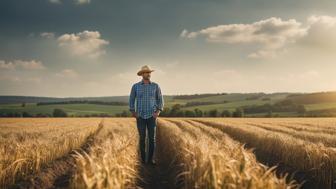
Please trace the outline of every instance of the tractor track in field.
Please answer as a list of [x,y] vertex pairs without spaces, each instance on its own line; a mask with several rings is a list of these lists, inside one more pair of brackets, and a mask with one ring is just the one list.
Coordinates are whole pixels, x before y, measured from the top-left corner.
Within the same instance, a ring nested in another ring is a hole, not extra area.
[[40,188],[57,189],[69,188],[71,176],[72,176],[75,170],[75,158],[74,156],[76,151],[81,154],[84,153],[89,153],[90,147],[94,142],[95,137],[101,130],[104,126],[103,119],[99,124],[98,129],[92,134],[88,136],[86,140],[79,149],[75,149],[63,156],[53,161],[42,166],[40,171],[38,172],[19,179],[12,185],[7,188],[10,189],[36,189]]
[[179,183],[175,183],[175,168],[176,168],[172,161],[164,157],[165,153],[162,150],[161,146],[165,143],[161,141],[160,134],[164,135],[164,133],[159,133],[160,131],[159,124],[157,124],[155,141],[156,145],[155,149],[154,158],[156,161],[156,165],[145,164],[141,164],[138,171],[137,187],[145,189],[179,189]]

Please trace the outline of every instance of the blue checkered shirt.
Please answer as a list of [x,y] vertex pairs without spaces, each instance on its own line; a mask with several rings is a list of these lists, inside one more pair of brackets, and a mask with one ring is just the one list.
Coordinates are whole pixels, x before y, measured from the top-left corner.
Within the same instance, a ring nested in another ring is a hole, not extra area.
[[[162,111],[164,104],[163,96],[162,95],[161,90],[158,84],[150,80],[148,84],[144,84],[143,78],[142,80],[134,84],[133,85],[131,89],[129,100],[129,110],[132,112],[137,112],[139,116],[145,119],[149,118],[154,115],[153,114],[154,112],[158,110]],[[135,100],[136,102],[136,108],[135,105]]]

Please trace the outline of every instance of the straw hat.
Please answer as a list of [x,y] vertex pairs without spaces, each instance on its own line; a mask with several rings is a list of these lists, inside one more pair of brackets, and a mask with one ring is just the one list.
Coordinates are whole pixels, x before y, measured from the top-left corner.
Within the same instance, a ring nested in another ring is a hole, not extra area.
[[143,72],[152,72],[155,70],[150,69],[150,67],[146,65],[145,65],[141,67],[141,70],[136,73],[138,74],[136,75],[141,76]]

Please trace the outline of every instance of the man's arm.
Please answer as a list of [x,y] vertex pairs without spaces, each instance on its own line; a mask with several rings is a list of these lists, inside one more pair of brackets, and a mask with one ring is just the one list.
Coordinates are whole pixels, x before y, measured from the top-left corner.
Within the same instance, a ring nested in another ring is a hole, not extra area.
[[157,108],[156,106],[157,110],[163,111],[164,103],[164,101],[162,93],[159,85],[157,85],[156,96],[156,100]]
[[129,109],[133,114],[135,111],[135,102],[136,92],[135,85],[133,85],[131,89],[129,100]]

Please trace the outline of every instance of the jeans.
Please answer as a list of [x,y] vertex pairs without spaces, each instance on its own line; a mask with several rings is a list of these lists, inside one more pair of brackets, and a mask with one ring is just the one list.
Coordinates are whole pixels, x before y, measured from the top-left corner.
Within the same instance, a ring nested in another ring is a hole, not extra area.
[[146,129],[147,127],[149,137],[149,141],[148,158],[148,162],[150,162],[153,158],[155,146],[155,142],[156,126],[156,118],[152,117],[145,119],[139,116],[139,117],[136,118],[137,122],[137,126],[139,134],[139,145],[141,156],[142,161],[145,162],[146,162],[146,153],[145,149],[146,145]]

